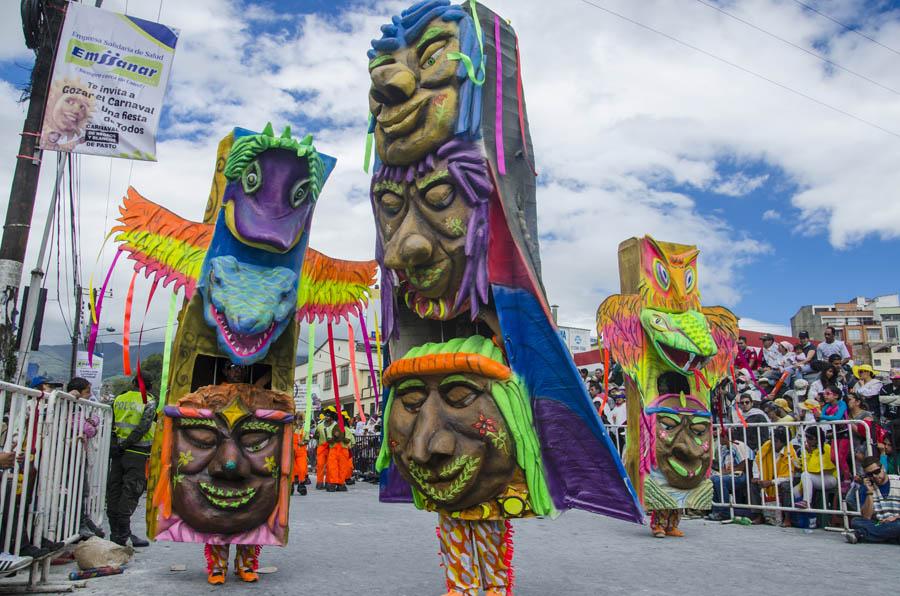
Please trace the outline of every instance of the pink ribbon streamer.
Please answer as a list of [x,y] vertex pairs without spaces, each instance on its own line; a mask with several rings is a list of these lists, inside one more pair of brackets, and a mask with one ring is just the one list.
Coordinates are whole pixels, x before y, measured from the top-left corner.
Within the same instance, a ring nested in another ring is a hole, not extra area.
[[359,315],[361,329],[364,339],[364,343],[371,380],[372,386],[375,391],[375,398],[376,412],[379,411],[379,405],[380,389],[378,386],[377,378],[373,362],[372,353],[369,336],[365,320],[365,315],[361,312]]
[[352,324],[348,319],[348,340],[349,348],[350,374],[352,379],[354,394],[354,399],[362,422],[366,423],[366,417],[361,402],[358,376],[356,362],[356,344],[354,338],[354,332]]
[[122,251],[118,250],[115,255],[108,270],[101,288],[99,297],[97,301],[95,312],[96,312],[96,321],[92,321],[88,344],[88,356],[89,366],[92,366],[92,359],[94,350],[96,343],[99,326],[99,322],[102,305],[106,289],[111,277],[112,272]]
[[500,37],[500,22],[499,17],[495,14],[494,19],[495,51],[496,61],[496,100],[495,123],[495,141],[498,166],[498,170],[501,175],[505,175],[506,171],[503,138],[503,85],[502,62],[502,51]]

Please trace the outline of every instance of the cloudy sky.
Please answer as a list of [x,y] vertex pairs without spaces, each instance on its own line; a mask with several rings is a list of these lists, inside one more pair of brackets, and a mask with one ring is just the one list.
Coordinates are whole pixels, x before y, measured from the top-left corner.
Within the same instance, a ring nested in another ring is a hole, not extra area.
[[[494,0],[488,5],[512,22],[520,37],[524,87],[539,173],[539,221],[545,285],[551,302],[560,305],[560,323],[592,327],[597,304],[618,289],[616,247],[623,238],[648,233],[661,239],[700,245],[700,281],[705,303],[732,307],[747,328],[784,330],[800,305],[897,292],[900,212],[900,3],[846,0],[557,0]],[[365,52],[381,23],[408,3],[307,0],[241,2],[236,0],[130,0],[127,13],[181,29],[155,164],[81,157],[82,250],[85,269],[101,276],[115,249],[110,247],[94,262],[129,180],[141,193],[186,217],[200,220],[206,202],[218,139],[235,125],[259,129],[268,121],[315,135],[317,148],[339,159],[317,208],[310,245],[335,257],[365,259],[373,257],[374,229],[367,195],[368,177],[362,170],[368,83]],[[25,107],[17,102],[33,61],[21,35],[17,1],[0,5],[0,132],[0,189],[9,189]],[[44,168],[25,271],[33,267],[52,184],[51,168]],[[105,310],[104,324],[120,329],[129,268],[120,266],[113,279],[114,296]],[[67,341],[61,311],[71,319],[66,297],[61,306],[48,304],[44,343]],[[147,317],[145,339],[160,340],[167,300],[157,298]],[[149,283],[136,289],[135,307],[142,310]],[[125,0],[105,0],[103,8],[123,13]],[[52,297],[56,291],[55,263],[47,276]]]

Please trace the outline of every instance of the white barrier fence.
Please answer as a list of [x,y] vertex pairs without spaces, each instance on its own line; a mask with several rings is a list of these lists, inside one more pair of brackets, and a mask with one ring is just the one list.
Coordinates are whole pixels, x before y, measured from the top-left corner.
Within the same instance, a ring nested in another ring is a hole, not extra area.
[[[727,511],[727,518],[732,520],[748,511],[776,513],[819,514],[843,519],[841,530],[849,528],[849,515],[860,515],[860,505],[855,495],[861,474],[860,458],[873,453],[871,430],[866,423],[855,419],[828,422],[750,423],[745,426],[739,423],[715,424],[713,430],[713,472],[711,477],[715,488],[714,510]],[[607,424],[606,429],[619,454],[624,457],[626,427]],[[777,439],[785,438],[785,445],[778,449],[771,448]]]
[[59,550],[58,543],[68,544],[78,539],[84,516],[100,525],[105,513],[105,491],[108,468],[108,456],[112,426],[112,411],[110,406],[75,398],[61,391],[46,393],[0,381],[0,415],[4,424],[0,433],[0,452],[15,454],[11,469],[0,471],[0,550],[5,555],[32,556],[28,585],[32,591],[47,580],[50,558],[48,551]]

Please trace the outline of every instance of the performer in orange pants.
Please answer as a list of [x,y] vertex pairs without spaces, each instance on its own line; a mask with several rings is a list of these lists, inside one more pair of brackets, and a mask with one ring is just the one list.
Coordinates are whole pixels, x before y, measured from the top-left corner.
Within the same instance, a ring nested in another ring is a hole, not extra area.
[[344,433],[336,428],[332,431],[332,440],[329,445],[326,469],[326,490],[329,492],[343,492],[347,491],[346,482],[352,475],[352,466],[349,449],[345,445]]
[[316,428],[315,437],[317,442],[316,457],[316,490],[322,490],[326,488],[326,470],[332,432],[337,427],[337,414],[334,406],[328,406],[323,411],[319,422]]
[[295,425],[293,437],[293,464],[291,480],[292,484],[291,491],[292,495],[295,487],[301,496],[307,494],[306,484],[308,483],[308,458],[307,445],[308,441],[304,431],[304,423],[303,416],[301,413],[295,421]]

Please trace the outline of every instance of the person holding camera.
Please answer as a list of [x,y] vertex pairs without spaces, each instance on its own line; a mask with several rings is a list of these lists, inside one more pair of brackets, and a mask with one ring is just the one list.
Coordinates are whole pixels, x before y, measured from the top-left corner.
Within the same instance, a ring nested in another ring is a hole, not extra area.
[[843,534],[848,543],[868,542],[875,543],[900,540],[900,476],[886,474],[878,456],[868,456],[862,460],[863,477],[856,480],[861,483],[859,498],[861,504],[861,517],[854,518],[851,523],[851,530]]

